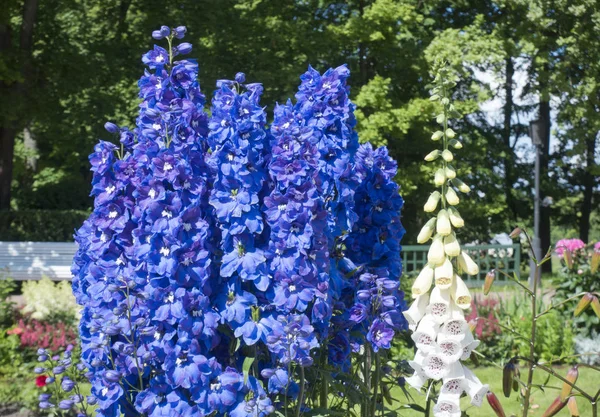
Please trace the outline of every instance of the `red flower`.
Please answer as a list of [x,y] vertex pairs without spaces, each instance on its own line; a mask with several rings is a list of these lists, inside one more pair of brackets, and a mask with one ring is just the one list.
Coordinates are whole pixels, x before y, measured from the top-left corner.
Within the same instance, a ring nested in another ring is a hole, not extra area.
[[6,333],[10,335],[14,335],[12,334],[18,335],[22,334],[24,331],[23,329],[19,327],[15,327],[15,328],[7,330]]
[[38,375],[35,380],[36,386],[41,387],[47,386],[46,385],[46,378],[48,378],[44,375]]

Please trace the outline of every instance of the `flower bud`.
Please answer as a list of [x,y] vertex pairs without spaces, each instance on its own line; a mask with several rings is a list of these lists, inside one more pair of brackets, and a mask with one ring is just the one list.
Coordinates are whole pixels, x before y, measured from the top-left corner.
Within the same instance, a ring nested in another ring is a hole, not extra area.
[[510,361],[503,367],[503,374],[502,381],[503,393],[506,398],[509,398],[511,393],[513,380],[515,373],[515,367],[514,362]]
[[420,272],[412,286],[412,293],[413,299],[428,292],[431,287],[433,281],[434,275],[434,269],[429,266],[430,265],[426,265]]
[[441,139],[443,136],[443,132],[441,131],[437,131],[432,135],[431,139],[434,141],[437,141]]
[[449,187],[448,188],[445,195],[446,200],[448,204],[454,206],[459,204],[459,198],[453,188]]
[[581,298],[575,309],[574,314],[576,317],[580,315],[591,303],[594,297],[592,293],[585,293]]
[[580,417],[580,415],[575,397],[573,396],[568,399],[567,403],[567,407],[571,415],[571,417]]
[[157,40],[162,40],[164,37],[161,32],[160,30],[156,30],[152,31],[152,37]]
[[179,26],[175,28],[173,30],[175,38],[180,39],[182,39],[187,31],[187,28],[184,26]]
[[110,133],[114,134],[119,132],[119,127],[114,123],[110,122],[106,122],[104,125],[105,130],[106,130]]
[[438,214],[436,224],[436,229],[437,233],[443,236],[449,235],[452,231],[450,220],[448,213],[445,209],[441,209]]
[[593,275],[597,272],[600,265],[600,252],[594,251],[592,255],[592,256],[590,264],[590,271]]
[[455,137],[456,135],[456,134],[451,128],[447,128],[446,130],[446,134],[447,138],[451,139]]
[[445,258],[444,246],[443,245],[442,237],[438,235],[435,236],[428,252],[428,261],[431,265],[435,266],[440,265],[444,262]]
[[164,26],[163,24],[160,29],[160,33],[161,33],[163,37],[165,37],[169,36],[170,32],[170,30],[168,26]]
[[457,258],[459,269],[472,276],[479,274],[479,267],[472,259],[468,254],[463,251]]
[[460,191],[463,193],[467,193],[470,192],[470,187],[465,184],[462,180],[455,178],[452,181],[452,182],[458,189]]
[[457,240],[454,234],[450,234],[450,235],[444,237],[443,241],[444,245],[444,249],[447,256],[454,257],[458,256],[460,253],[460,245]]
[[489,391],[486,395],[487,400],[490,406],[493,410],[495,413],[497,417],[506,417],[506,415],[504,411],[502,406],[497,397],[493,392]]
[[564,259],[568,269],[571,270],[573,266],[573,259],[572,254],[570,250],[565,248],[563,252]]
[[457,210],[455,208],[451,207],[448,210],[448,212],[449,218],[452,224],[455,228],[460,228],[464,226],[464,221]]
[[484,282],[483,291],[484,295],[488,295],[491,290],[494,281],[496,276],[496,272],[495,270],[491,270],[486,274]]
[[189,43],[185,42],[180,44],[176,47],[177,52],[180,54],[187,54],[191,52],[192,50],[192,45]]
[[60,401],[60,402],[58,407],[62,410],[68,410],[72,408],[74,404],[72,400],[67,399]]
[[451,291],[452,297],[458,307],[464,310],[470,307],[472,298],[470,292],[468,288],[462,279],[457,275],[455,275],[454,280]]
[[442,153],[441,155],[445,162],[451,162],[453,159],[453,154],[447,149],[445,149]]
[[[571,383],[571,384],[575,384],[578,378],[578,370],[577,366],[573,366],[568,372],[565,379]],[[561,389],[560,397],[561,401],[565,401],[570,395],[572,390],[572,385],[571,385],[563,381],[562,391]]]
[[447,165],[445,169],[445,174],[448,179],[452,179],[456,178],[456,172],[454,168],[450,165]]
[[443,125],[446,120],[447,120],[445,115],[443,113],[436,115],[436,122],[439,124]]
[[429,197],[425,205],[424,206],[424,211],[427,212],[432,212],[436,209],[441,196],[441,195],[438,191],[434,191]]
[[441,154],[439,150],[435,150],[426,155],[424,159],[429,162],[436,160]]
[[238,72],[237,74],[236,72],[235,78],[234,78],[236,82],[241,84],[245,82],[246,81],[246,77],[244,73],[242,72]]
[[450,287],[452,283],[452,278],[454,274],[453,268],[452,264],[447,257],[442,264],[436,267],[434,273],[435,281],[435,285],[442,289],[446,289]]
[[600,302],[596,296],[593,296],[591,303],[592,310],[593,310],[598,318],[600,318]]
[[434,177],[434,185],[439,187],[440,186],[444,185],[446,181],[445,171],[442,167],[435,172]]
[[434,231],[435,224],[436,222],[436,218],[432,218],[424,225],[419,234],[417,238],[417,242],[421,244],[427,242],[431,237]]
[[462,149],[463,147],[462,143],[459,141],[455,139],[453,139],[449,141],[449,145],[453,147],[455,149]]
[[515,239],[520,236],[521,232],[522,232],[520,228],[519,227],[515,227],[509,235],[510,238],[514,240]]
[[542,417],[550,417],[554,416],[560,411],[564,408],[567,403],[566,401],[561,400],[561,399],[559,395],[543,414]]

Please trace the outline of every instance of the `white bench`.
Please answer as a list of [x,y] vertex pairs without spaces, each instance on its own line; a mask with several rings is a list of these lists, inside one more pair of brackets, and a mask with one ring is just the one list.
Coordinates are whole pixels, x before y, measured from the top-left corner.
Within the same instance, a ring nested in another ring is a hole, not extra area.
[[69,280],[72,278],[70,269],[73,257],[77,249],[76,243],[64,242],[0,242],[0,278],[6,277],[16,280],[38,280],[45,276],[52,280]]

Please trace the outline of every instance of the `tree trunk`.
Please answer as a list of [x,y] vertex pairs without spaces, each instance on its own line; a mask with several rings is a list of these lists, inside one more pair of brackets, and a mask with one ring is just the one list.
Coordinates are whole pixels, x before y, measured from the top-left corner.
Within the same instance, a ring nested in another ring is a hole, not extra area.
[[595,165],[594,155],[595,157],[596,140],[595,135],[594,136],[586,140],[586,167],[583,180],[583,201],[581,207],[581,216],[579,224],[579,235],[580,239],[587,243],[589,239],[590,223],[590,218],[593,207],[593,195],[595,183],[595,177],[592,172],[592,170]]
[[[33,43],[33,31],[38,5],[38,0],[24,0],[23,13],[19,41],[20,41],[18,55],[23,79],[22,83],[16,82],[8,85],[4,83],[0,83],[0,89],[3,98],[10,97],[23,101],[27,100],[28,90],[28,84],[32,78],[33,69],[31,59],[31,55]],[[14,144],[17,131],[27,124],[27,120],[22,117],[14,121],[6,117],[0,120],[0,210],[10,208],[11,188],[13,169]],[[11,33],[9,24],[0,24],[0,52],[9,52],[11,48]]]
[[[540,120],[542,124],[542,142],[540,160],[540,168],[541,188],[539,198],[543,200],[548,189],[548,171],[549,165],[550,137],[551,121],[549,96],[547,92],[547,85],[540,84],[542,91],[542,99],[540,103]],[[542,258],[548,251],[551,245],[551,236],[550,207],[542,205],[540,200],[540,228],[541,254]],[[542,266],[542,272],[552,274],[552,262],[545,262]]]
[[512,126],[511,121],[513,110],[513,87],[514,65],[511,57],[507,50],[507,56],[505,60],[505,82],[504,86],[505,94],[504,117],[504,124],[502,134],[502,139],[505,155],[503,159],[504,171],[504,185],[506,198],[506,202],[512,216],[513,221],[517,219],[517,211],[512,192],[514,183],[513,174],[513,166],[514,159],[512,154],[511,141]]

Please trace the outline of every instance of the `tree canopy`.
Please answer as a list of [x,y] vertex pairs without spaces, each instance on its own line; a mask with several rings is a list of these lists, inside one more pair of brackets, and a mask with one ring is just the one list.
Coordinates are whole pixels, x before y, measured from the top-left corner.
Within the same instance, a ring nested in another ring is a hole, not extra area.
[[[92,203],[89,194],[90,173],[87,157],[97,139],[111,139],[103,127],[106,120],[132,126],[138,101],[136,83],[142,71],[140,56],[152,43],[149,33],[161,25],[185,25],[200,66],[200,79],[204,93],[210,98],[217,79],[244,71],[249,81],[265,83],[264,103],[281,102],[294,95],[300,76],[310,64],[320,70],[346,63],[352,71],[351,82],[361,140],[388,146],[400,167],[397,180],[406,203],[402,220],[408,232],[404,242],[412,243],[423,222],[420,209],[432,188],[422,163],[435,115],[435,106],[428,98],[430,70],[435,59],[446,59],[461,78],[455,94],[456,107],[463,116],[454,127],[469,148],[457,169],[462,177],[469,179],[474,189],[465,201],[463,216],[470,219],[462,241],[485,241],[517,224],[532,225],[533,204],[533,150],[528,134],[528,123],[533,117],[543,121],[542,172],[542,197],[552,197],[553,205],[542,207],[542,246],[550,245],[552,227],[560,226],[588,241],[600,238],[593,230],[598,230],[598,132],[600,128],[600,4],[593,0],[455,0],[354,0],[346,1],[300,0],[271,1],[261,0],[179,1],[168,3],[151,0],[6,0],[0,15],[0,209],[88,209]],[[496,103],[495,111],[490,113],[488,103]]]

